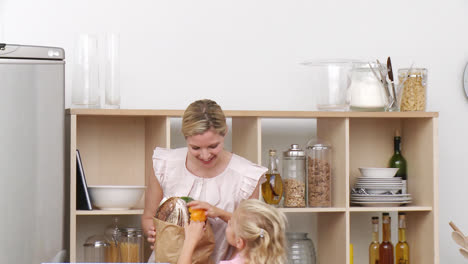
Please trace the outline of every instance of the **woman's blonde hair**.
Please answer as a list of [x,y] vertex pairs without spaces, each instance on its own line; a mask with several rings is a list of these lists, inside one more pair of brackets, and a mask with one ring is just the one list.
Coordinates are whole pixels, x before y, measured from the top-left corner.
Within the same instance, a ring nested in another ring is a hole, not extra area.
[[214,129],[219,135],[225,136],[227,131],[226,119],[224,113],[219,105],[215,101],[207,99],[202,99],[204,100],[199,100],[192,103],[188,106],[184,113],[182,123],[182,133],[186,138],[190,136],[202,134],[210,129]]
[[233,216],[233,226],[236,236],[244,240],[245,246],[243,251],[244,261],[245,264],[281,264],[286,263],[286,241],[285,232],[287,220],[285,215],[274,207],[256,199],[248,199],[240,203]]

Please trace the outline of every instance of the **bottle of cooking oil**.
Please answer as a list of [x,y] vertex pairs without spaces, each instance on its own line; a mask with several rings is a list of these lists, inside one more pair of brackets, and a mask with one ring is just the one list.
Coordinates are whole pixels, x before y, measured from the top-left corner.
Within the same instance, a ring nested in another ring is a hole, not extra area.
[[268,170],[266,174],[266,181],[262,185],[262,195],[265,202],[269,204],[275,205],[279,204],[282,198],[283,194],[283,184],[278,168],[278,159],[276,154],[276,150],[270,148],[269,155]]

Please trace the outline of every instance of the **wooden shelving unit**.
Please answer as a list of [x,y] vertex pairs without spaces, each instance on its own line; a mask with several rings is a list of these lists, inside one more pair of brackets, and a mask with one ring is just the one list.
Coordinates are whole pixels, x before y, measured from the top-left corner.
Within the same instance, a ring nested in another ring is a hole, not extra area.
[[[408,226],[407,237],[411,250],[411,263],[439,263],[438,224],[438,113],[430,112],[323,112],[301,111],[225,111],[227,117],[231,118],[232,151],[261,165],[262,157],[262,119],[315,119],[317,124],[317,135],[331,143],[333,147],[332,208],[281,208],[288,215],[316,216],[316,232],[314,241],[319,263],[349,263],[349,244],[354,243],[354,255],[366,260],[368,255],[362,256],[370,235],[355,231],[354,226],[368,223],[361,223],[368,215],[373,213],[405,211],[408,216]],[[80,149],[89,185],[109,184],[122,185],[142,185],[148,182],[149,177],[153,177],[152,160],[153,149],[157,146],[164,147],[171,147],[171,118],[181,118],[183,110],[145,110],[67,109],[68,128],[70,177],[70,223],[69,227],[70,255],[70,262],[82,262],[82,245],[87,236],[103,228],[112,216],[117,215],[138,225],[143,203],[136,209],[121,211],[76,211],[76,159],[75,148]],[[393,151],[393,133],[398,127],[404,136],[402,147],[409,166],[408,192],[412,194],[413,200],[411,205],[399,207],[359,207],[350,205],[350,190],[359,175],[358,168],[366,166],[385,166]]]

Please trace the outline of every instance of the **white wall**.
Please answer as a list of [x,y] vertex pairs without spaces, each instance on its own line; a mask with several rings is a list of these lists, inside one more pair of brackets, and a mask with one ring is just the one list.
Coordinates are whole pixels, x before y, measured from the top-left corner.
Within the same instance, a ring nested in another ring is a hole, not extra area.
[[451,241],[448,221],[452,220],[468,234],[468,212],[464,209],[468,199],[466,194],[468,163],[466,159],[468,146],[468,101],[462,90],[462,75],[464,66],[468,61],[468,35],[465,30],[468,25],[468,0],[415,0],[411,1],[335,0],[320,1],[238,0],[234,1],[202,0],[198,1],[102,0],[58,1],[4,0],[4,14],[0,13],[4,23],[4,41],[10,43],[63,46],[67,53],[66,105],[70,106],[70,76],[74,39],[78,33],[119,32],[121,36],[122,78],[122,108],[160,108],[183,109],[189,102],[199,98],[213,98],[226,109],[313,110],[314,90],[309,86],[310,76],[308,69],[298,64],[307,59],[332,58],[384,59],[390,55],[395,68],[407,67],[413,62],[429,69],[428,111],[440,111],[440,249],[441,263],[462,263],[456,244]]

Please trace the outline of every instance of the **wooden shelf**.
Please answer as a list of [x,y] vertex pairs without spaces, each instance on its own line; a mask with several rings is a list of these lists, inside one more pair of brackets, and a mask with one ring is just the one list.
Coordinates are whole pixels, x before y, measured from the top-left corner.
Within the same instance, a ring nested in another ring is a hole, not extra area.
[[351,212],[402,212],[431,211],[433,210],[433,208],[429,206],[400,206],[398,207],[353,207],[349,208],[350,213]]
[[142,215],[143,213],[143,209],[134,209],[130,210],[84,210],[78,210],[76,211],[76,215]]
[[[293,228],[310,233],[316,246],[318,263],[338,263],[349,264],[350,242],[354,245],[355,263],[367,262],[367,253],[369,223],[370,217],[385,212],[408,212],[408,228],[407,237],[411,244],[411,262],[439,264],[438,223],[438,112],[331,112],[309,111],[260,111],[226,110],[225,115],[232,119],[229,135],[232,139],[232,152],[261,165],[265,148],[271,147],[261,139],[285,136],[274,131],[264,131],[263,124],[272,121],[286,124],[288,119],[310,119],[314,125],[309,132],[332,144],[332,208],[280,208],[294,224]],[[169,148],[175,140],[171,136],[172,123],[179,122],[184,110],[92,109],[67,109],[68,159],[70,172],[69,197],[69,211],[70,215],[69,236],[70,263],[84,261],[82,246],[87,236],[103,231],[116,215],[127,224],[140,225],[141,209],[120,211],[106,210],[76,211],[76,149],[80,149],[88,185],[147,185],[150,177],[154,177],[152,159],[153,150],[156,146]],[[396,207],[363,207],[350,205],[350,191],[359,176],[359,167],[385,167],[393,151],[393,136],[396,128],[402,132],[402,150],[408,162],[408,193],[412,194],[412,205]]]

